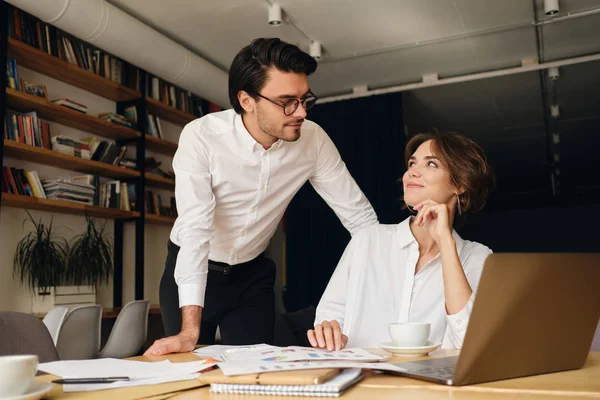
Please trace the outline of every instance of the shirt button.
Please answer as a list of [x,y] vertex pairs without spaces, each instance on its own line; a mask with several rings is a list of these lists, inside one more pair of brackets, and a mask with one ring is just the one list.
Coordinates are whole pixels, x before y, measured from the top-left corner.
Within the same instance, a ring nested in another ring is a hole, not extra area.
[[458,320],[456,321],[457,325],[461,325],[462,321],[460,320]]

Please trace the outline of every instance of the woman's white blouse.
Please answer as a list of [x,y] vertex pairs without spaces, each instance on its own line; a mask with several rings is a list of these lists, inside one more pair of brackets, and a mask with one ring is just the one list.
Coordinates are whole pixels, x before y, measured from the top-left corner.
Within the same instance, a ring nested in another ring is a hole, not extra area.
[[437,255],[425,264],[415,276],[415,269],[419,256],[418,244],[409,227],[411,217],[396,225],[376,224],[365,228],[355,234],[346,249],[321,299],[316,312],[315,325],[325,320],[336,320],[341,324],[343,333],[349,337],[348,347],[376,348],[379,342],[390,340],[387,324],[395,322],[431,322],[430,342],[442,342],[442,348],[461,348],[471,312],[476,291],[486,258],[493,251],[481,244],[465,240],[453,231],[459,257],[473,294],[462,310],[452,315],[446,314],[442,271],[441,254]]

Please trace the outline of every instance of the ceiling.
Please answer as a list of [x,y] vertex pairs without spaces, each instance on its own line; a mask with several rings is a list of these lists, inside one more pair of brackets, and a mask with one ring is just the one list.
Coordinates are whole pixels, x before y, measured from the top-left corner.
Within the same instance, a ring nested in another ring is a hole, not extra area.
[[[531,24],[533,16],[533,2],[526,0],[277,0],[292,22],[273,27],[267,23],[268,2],[264,0],[169,0],[167,8],[163,0],[108,0],[114,5],[155,28],[223,69],[227,71],[235,54],[254,38],[277,36],[308,51],[309,38],[319,41],[323,47],[323,58],[310,84],[320,96],[352,92],[353,86],[364,85],[374,88],[418,81],[424,73],[438,73],[440,77],[456,76],[474,72],[520,65],[522,58],[537,57],[534,29]],[[546,59],[551,60],[600,51],[600,14],[546,25],[544,29]],[[600,0],[561,0],[561,16],[600,7]],[[548,19],[543,14],[543,0],[536,0],[540,9],[537,19]]]
[[[280,27],[273,27],[267,24],[268,1],[262,0],[169,0],[167,8],[163,0],[107,0],[226,71],[237,51],[257,37],[279,37],[308,51],[309,38],[321,42],[324,53],[316,73],[310,78],[311,88],[319,97],[352,93],[353,87],[365,85],[370,89],[419,82],[424,74],[435,73],[444,78],[510,67],[520,66],[523,59],[537,58],[536,28],[533,24],[534,2],[537,9],[536,21],[556,21],[546,23],[539,28],[542,61],[551,61],[600,52],[600,12],[600,0],[560,0],[559,21],[544,15],[542,0],[278,0],[288,18]],[[404,98],[404,118],[408,134],[435,127],[466,133],[482,143],[498,175],[500,193],[513,199],[536,198],[551,202],[559,193],[571,193],[570,199],[584,196],[589,200],[600,195],[600,169],[594,163],[600,142],[600,61],[561,67],[561,79],[551,82],[543,72],[530,72],[462,83],[427,88],[406,92]],[[560,107],[560,119],[545,119],[544,104],[554,100]],[[551,141],[554,133],[560,133],[560,143],[554,146]],[[556,183],[553,191],[550,173],[552,169]],[[542,83],[548,88],[548,96],[543,96]]]

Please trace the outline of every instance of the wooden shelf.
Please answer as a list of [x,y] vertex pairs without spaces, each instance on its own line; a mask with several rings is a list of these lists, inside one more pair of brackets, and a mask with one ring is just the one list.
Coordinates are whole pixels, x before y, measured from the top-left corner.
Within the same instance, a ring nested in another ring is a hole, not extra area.
[[175,186],[175,179],[166,178],[155,174],[150,173],[146,173],[146,186],[151,187],[157,188],[164,189],[174,190]]
[[140,172],[129,168],[115,166],[110,164],[89,160],[74,156],[64,154],[51,150],[20,143],[10,140],[4,139],[4,156],[15,158],[22,160],[77,171],[88,174],[98,175],[116,179],[129,179],[139,177]]
[[183,126],[199,117],[177,109],[165,104],[150,97],[146,97],[148,113],[167,121],[173,123],[177,125]]
[[154,214],[147,214],[149,213],[145,214],[145,224],[163,225],[171,226],[175,223],[176,217],[162,216]]
[[163,140],[154,136],[150,136],[146,134],[145,139],[146,137],[146,149],[170,156],[174,155],[177,149],[178,145],[172,142]]
[[10,37],[8,39],[8,57],[16,59],[18,64],[22,66],[36,71],[105,98],[116,101],[120,101],[137,99],[142,97],[141,93],[79,67],[66,61],[62,60],[36,48]]
[[116,209],[93,206],[73,202],[58,200],[45,199],[6,193],[2,193],[2,206],[31,209],[57,213],[83,215],[88,215],[92,217],[110,219],[125,219],[139,217],[139,212],[125,211]]
[[6,103],[8,108],[23,112],[36,111],[38,117],[111,139],[129,139],[136,138],[141,136],[140,132],[113,124],[100,119],[53,103],[43,98],[27,94],[10,88],[6,88]]

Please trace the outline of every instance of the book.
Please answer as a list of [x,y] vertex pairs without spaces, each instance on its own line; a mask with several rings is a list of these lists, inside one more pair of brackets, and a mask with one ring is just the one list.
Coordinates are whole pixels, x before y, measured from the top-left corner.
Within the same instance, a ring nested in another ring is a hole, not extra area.
[[8,87],[16,90],[20,90],[20,83],[18,74],[17,61],[14,59],[7,59],[7,85]]
[[52,100],[53,103],[84,113],[87,113],[87,106],[73,101],[69,99],[65,98],[62,98],[58,99]]
[[251,384],[211,383],[210,391],[214,393],[239,394],[280,395],[320,397],[339,397],[342,393],[362,379],[363,375],[361,369],[357,368],[345,369],[330,380],[323,383],[303,385],[287,384]]

